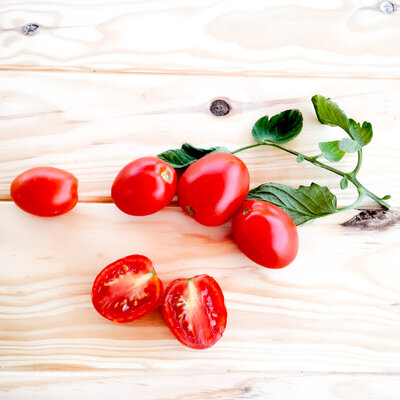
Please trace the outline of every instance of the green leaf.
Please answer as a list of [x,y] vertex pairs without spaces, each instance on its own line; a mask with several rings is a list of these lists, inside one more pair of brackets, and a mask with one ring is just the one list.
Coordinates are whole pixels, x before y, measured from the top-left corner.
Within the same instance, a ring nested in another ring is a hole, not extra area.
[[182,169],[186,168],[199,159],[203,157],[208,154],[220,152],[231,153],[228,149],[224,147],[215,147],[208,149],[198,148],[191,145],[192,144],[184,143],[180,149],[176,149],[168,150],[158,155],[157,157],[170,164],[174,168],[178,169]]
[[337,198],[330,191],[327,187],[322,187],[313,182],[310,186],[301,186],[297,189],[276,183],[265,183],[249,191],[247,199],[263,200],[273,204],[281,208],[292,218],[296,225],[300,225],[310,220],[332,214],[338,211],[337,206]]
[[252,135],[255,140],[259,143],[261,143],[267,139],[269,124],[269,118],[267,115],[257,120],[252,129]]
[[304,156],[301,154],[299,154],[296,158],[297,163],[302,163],[304,160]]
[[253,137],[257,142],[262,143],[268,140],[278,143],[284,143],[288,142],[297,136],[301,132],[303,125],[303,116],[299,110],[286,110],[274,116],[270,119],[266,115],[258,120],[253,127],[252,132]]
[[382,197],[382,200],[387,200],[391,199],[391,195],[384,195],[386,196]]
[[372,125],[368,122],[364,121],[361,127],[359,123],[358,123],[352,119],[349,119],[349,124],[350,134],[354,140],[356,140],[360,146],[366,146],[371,140],[373,136],[373,134]]
[[346,115],[338,106],[338,105],[329,98],[325,98],[324,96],[320,95],[314,95],[312,98],[312,102],[318,119],[321,123],[326,125],[333,126],[338,126],[345,130],[349,134],[349,121]]
[[345,176],[341,179],[340,183],[340,187],[343,191],[344,190],[348,187],[348,178]]
[[345,152],[339,149],[339,141],[330,141],[328,142],[320,142],[318,145],[320,150],[325,158],[329,161],[333,162],[337,162],[341,160],[345,154]]
[[352,139],[348,138],[344,138],[340,140],[338,146],[341,151],[348,153],[353,153],[358,151],[361,149],[361,145],[356,141]]

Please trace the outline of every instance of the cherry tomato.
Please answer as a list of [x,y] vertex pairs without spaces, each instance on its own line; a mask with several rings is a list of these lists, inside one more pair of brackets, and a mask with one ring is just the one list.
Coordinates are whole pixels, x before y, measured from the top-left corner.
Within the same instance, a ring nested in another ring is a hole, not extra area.
[[129,255],[110,264],[99,273],[94,282],[92,289],[92,302],[95,309],[104,317],[112,321],[121,323],[130,322],[140,318],[152,311],[160,304],[162,298],[163,286],[161,281],[156,274],[150,259],[142,255]]
[[200,159],[187,168],[180,179],[178,185],[177,191],[179,203],[183,210],[193,218],[200,223],[207,226],[216,226],[226,223],[234,214],[245,200],[248,192],[250,179],[248,170],[245,164],[237,157],[228,153],[212,153]]
[[120,210],[130,215],[141,216],[148,215],[157,212],[170,203],[176,192],[177,177],[175,170],[167,163],[162,160],[155,157],[144,157],[135,160],[125,166],[118,174],[114,181],[111,194],[114,202]]
[[16,205],[26,212],[39,216],[47,217],[60,215],[69,211],[74,208],[78,200],[78,181],[76,177],[70,173],[61,169],[50,167],[37,167],[25,171],[16,177],[11,184],[10,191],[11,196]]
[[169,284],[165,292],[162,307],[163,316],[170,330],[181,343],[188,347],[196,349],[203,349],[211,347],[221,338],[226,327],[227,317],[227,312],[224,301],[224,297],[221,289],[217,282],[211,277],[203,274],[204,275],[198,275],[190,279],[176,279]]
[[248,200],[242,206],[232,220],[232,230],[234,238],[240,250],[249,258],[253,261],[265,267],[275,269],[284,267],[291,263],[296,257],[298,250],[298,238],[297,229],[293,221],[288,214],[278,207],[265,201],[255,200]]

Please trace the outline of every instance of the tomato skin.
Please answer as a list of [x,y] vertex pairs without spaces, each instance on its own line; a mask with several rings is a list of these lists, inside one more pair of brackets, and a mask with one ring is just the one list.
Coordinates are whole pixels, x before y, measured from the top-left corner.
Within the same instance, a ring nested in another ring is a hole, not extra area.
[[163,290],[163,286],[161,281],[156,274],[153,266],[151,260],[142,255],[131,255],[115,261],[104,268],[96,277],[92,289],[92,302],[95,309],[104,317],[112,321],[120,323],[130,322],[138,319],[149,313],[159,306],[162,298]]
[[66,213],[76,206],[78,199],[78,180],[74,175],[64,170],[52,167],[37,167],[25,171],[16,177],[11,184],[10,189],[11,196],[16,205],[24,211],[37,216],[48,217],[57,216]]
[[236,156],[228,153],[212,153],[200,159],[188,167],[179,180],[177,192],[180,206],[185,212],[201,224],[208,226],[217,226],[225,223],[232,218],[234,214],[245,200],[248,192],[250,179],[248,170],[245,164]]
[[291,263],[296,257],[298,250],[298,235],[296,226],[288,214],[278,207],[270,203],[259,200],[248,200],[242,206],[232,220],[232,230],[234,238],[240,250],[249,258],[256,263],[268,268],[276,269],[285,267]]
[[143,157],[133,161],[125,166],[118,174],[115,179],[112,186],[111,195],[116,206],[122,211],[130,215],[141,216],[152,214],[160,210],[170,203],[176,192],[177,180],[177,176],[175,170],[167,163],[162,160],[155,157]]
[[166,289],[162,304],[162,311],[164,319],[167,325],[179,342],[188,347],[195,349],[205,349],[214,345],[222,336],[225,330],[227,321],[227,311],[225,306],[223,293],[217,282],[210,276],[204,274],[198,275],[190,279],[177,279],[171,282]]

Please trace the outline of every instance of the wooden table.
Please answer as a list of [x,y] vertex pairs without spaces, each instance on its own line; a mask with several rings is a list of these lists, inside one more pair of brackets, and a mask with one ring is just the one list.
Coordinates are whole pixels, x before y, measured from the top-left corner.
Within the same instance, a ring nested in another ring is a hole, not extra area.
[[[157,214],[141,218],[124,215],[110,201],[110,186],[118,170],[131,160],[144,155],[153,155],[186,142],[202,147],[224,145],[232,149],[252,143],[251,127],[259,117],[298,107],[304,114],[304,131],[291,144],[296,150],[316,155],[318,142],[343,137],[339,129],[322,126],[317,121],[309,98],[317,92],[333,98],[354,119],[373,123],[374,139],[366,149],[360,180],[381,196],[390,193],[393,210],[400,207],[399,153],[400,149],[400,10],[385,14],[374,0],[288,1],[261,0],[245,1],[190,0],[106,1],[90,0],[48,1],[0,1],[0,257],[0,398],[5,400],[26,399],[245,399],[400,399],[400,248],[398,214],[394,212],[345,227],[341,224],[357,214],[357,210],[334,215],[299,228],[301,248],[293,265],[277,271],[260,268],[240,253],[232,240],[229,224],[207,229],[185,216],[175,202]],[[91,284],[98,271],[113,260],[135,252],[150,256],[164,282],[205,272],[217,278],[225,293],[229,317],[226,333],[216,346],[203,352],[184,348],[172,337],[159,312],[123,326],[106,321],[93,310],[90,299]],[[72,171],[80,181],[80,203],[70,214],[45,220],[22,212],[9,199],[9,182],[24,169],[47,164]],[[252,187],[268,180],[296,186],[314,181],[330,187],[344,206],[355,200],[355,190],[340,191],[338,177],[269,147],[241,153],[250,170]],[[224,99],[231,107],[229,114],[218,118],[209,111],[214,99]],[[349,155],[339,164],[345,169],[354,166],[355,156]],[[373,202],[364,201],[361,208],[377,207]]]

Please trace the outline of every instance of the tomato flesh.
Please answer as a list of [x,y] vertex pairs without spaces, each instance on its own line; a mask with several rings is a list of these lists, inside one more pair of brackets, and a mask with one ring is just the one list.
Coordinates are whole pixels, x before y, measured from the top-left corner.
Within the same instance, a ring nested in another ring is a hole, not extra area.
[[198,275],[190,279],[177,279],[170,283],[165,292],[162,307],[163,316],[170,330],[181,343],[188,347],[195,349],[204,349],[213,346],[222,336],[226,327],[227,317],[227,311],[225,306],[223,293],[219,285],[211,276],[204,275]]
[[50,167],[37,167],[25,171],[16,177],[11,184],[10,191],[11,196],[16,205],[24,211],[37,216],[50,217],[63,214],[74,208],[78,200],[78,180],[73,174],[61,169]]
[[167,163],[162,160],[155,157],[144,157],[133,161],[125,166],[118,174],[115,179],[112,186],[111,195],[116,206],[122,211],[130,215],[139,216],[149,215],[158,211],[170,203],[176,192],[177,180],[177,176],[175,170]]
[[228,153],[212,153],[200,159],[187,168],[179,180],[177,192],[180,205],[185,212],[201,224],[208,226],[217,226],[225,223],[230,219],[245,200],[248,192],[250,179],[248,170],[245,164],[237,157]]
[[99,273],[94,282],[92,290],[92,302],[96,310],[104,317],[112,321],[121,323],[130,322],[140,318],[152,311],[160,304],[163,291],[162,283],[156,274],[151,261],[147,257],[140,255],[131,255],[124,258],[117,260],[106,267]]
[[242,206],[232,220],[232,230],[234,238],[240,250],[249,258],[253,261],[265,267],[275,269],[282,268],[290,264],[296,257],[298,250],[298,235],[296,226],[288,214],[278,207],[265,201],[255,200],[248,200]]

